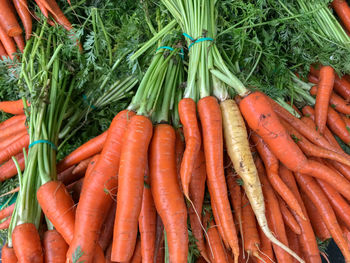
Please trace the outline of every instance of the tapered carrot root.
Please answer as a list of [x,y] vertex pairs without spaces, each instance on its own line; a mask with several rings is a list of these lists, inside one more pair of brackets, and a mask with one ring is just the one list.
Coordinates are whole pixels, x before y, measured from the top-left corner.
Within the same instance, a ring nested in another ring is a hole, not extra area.
[[[12,159],[9,160],[1,166],[0,167],[0,180],[1,182],[13,177],[14,176],[17,174],[17,169]],[[21,154],[17,154],[15,157],[20,167],[21,171],[23,171],[25,167],[24,157],[23,153],[19,153]]]
[[155,127],[153,136],[150,147],[149,162],[151,184],[151,188],[156,208],[164,224],[165,232],[166,230],[169,249],[169,256],[170,262],[187,263],[188,247],[187,211],[183,196],[177,182],[175,151],[175,131],[170,125],[160,124]]
[[347,30],[350,31],[350,8],[346,0],[333,0],[332,2],[332,6],[333,8],[336,12]]
[[8,247],[8,246],[7,242],[3,247],[1,251],[1,261],[4,263],[17,263],[18,261],[15,252],[13,248]]
[[239,248],[237,235],[231,210],[228,198],[227,187],[225,179],[223,163],[223,146],[222,119],[220,106],[215,98],[210,96],[202,99],[197,103],[202,128],[207,174],[207,182],[212,199],[217,209],[218,215],[215,220],[221,222],[225,237],[224,240],[227,240],[231,249],[235,257],[235,262],[237,262],[239,254]]
[[350,144],[350,134],[347,128],[345,123],[342,119],[340,115],[335,110],[330,107],[329,108],[328,113],[327,124],[331,131],[336,135],[343,141],[348,144]]
[[73,165],[80,163],[82,161],[99,153],[102,149],[107,137],[107,131],[92,139],[79,147],[67,156],[61,161],[59,163],[57,166],[57,172],[59,173],[65,170]]
[[[224,126],[225,141],[227,146],[227,150],[236,171],[240,176],[244,183],[244,188],[253,210],[257,218],[258,223],[267,237],[275,244],[281,247],[286,251],[298,259],[299,262],[305,262],[287,247],[274,237],[268,226],[265,214],[265,207],[263,194],[259,178],[252,156],[249,146],[247,133],[245,127],[244,121],[235,102],[231,100],[226,101],[221,103]],[[240,107],[243,102],[246,98],[241,101]]]
[[93,157],[91,157],[82,161],[73,169],[72,174],[76,176],[77,179],[79,179],[84,176],[90,161],[91,161]]
[[22,115],[17,115],[10,118],[5,121],[0,123],[0,131],[16,123],[24,121],[25,123],[26,117],[24,114],[20,114]]
[[11,216],[14,210],[15,204],[13,204],[1,210],[0,211],[0,220],[1,220],[9,216]]
[[19,153],[24,149],[22,148],[27,148],[29,145],[29,135],[27,134],[23,136],[17,141],[11,145],[7,147],[0,152],[0,164],[8,160],[13,156],[18,154]]
[[[14,55],[17,51],[15,43],[13,39],[7,35],[6,31],[0,26],[0,41],[1,41],[4,48],[5,48],[6,52],[12,61],[14,59]],[[1,0],[3,1],[5,0]]]
[[287,225],[286,228],[286,232],[288,240],[289,247],[297,254],[301,256],[301,250],[298,238],[298,235],[293,232]]
[[[223,243],[225,248],[229,249],[230,247],[230,246],[224,231],[223,228],[222,222],[220,220],[219,214],[215,203],[212,198],[211,201],[211,205],[212,211],[214,218],[217,218],[216,224],[217,230]],[[211,196],[212,194],[210,190],[209,191],[209,195]]]
[[27,134],[27,132],[28,131],[24,130],[17,133],[13,134],[13,136],[10,136],[1,141],[0,142],[0,150],[1,150],[14,143],[18,140],[23,136]]
[[300,227],[290,211],[288,209],[286,205],[282,199],[280,198],[278,198],[280,210],[283,217],[283,219],[287,227],[288,226],[295,234],[299,235],[301,234],[301,230]]
[[114,203],[109,211],[107,216],[105,220],[101,229],[101,230],[98,243],[102,249],[102,251],[105,251],[110,243],[111,243],[113,236],[113,230],[115,217],[116,211],[116,203]]
[[68,245],[60,234],[55,230],[49,230],[45,232],[43,239],[44,254],[45,262],[48,263],[61,263],[65,262],[66,257],[66,253],[68,249]]
[[344,238],[340,227],[337,221],[336,217],[332,208],[323,192],[314,179],[306,175],[299,173],[295,174],[297,180],[300,187],[311,200],[318,210],[326,225],[333,238],[342,252],[346,262],[350,262],[350,251],[345,239]]
[[12,234],[12,238],[13,246],[18,262],[44,263],[43,252],[39,235],[37,230],[34,224],[30,223],[22,223],[24,224],[17,225],[14,229]]
[[[13,37],[17,46],[19,50],[19,51],[23,53],[25,46],[25,42],[23,37],[21,33],[20,35]],[[22,114],[22,113],[23,112],[19,113]]]
[[16,134],[21,133],[27,130],[26,129],[24,122],[24,121],[22,122],[18,122],[11,125],[1,130],[0,139],[2,140],[6,140],[10,137],[14,136]]
[[180,172],[183,191],[185,196],[189,199],[189,186],[195,162],[201,146],[201,136],[198,125],[197,119],[196,104],[192,99],[188,98],[183,98],[179,103],[179,115],[181,123],[182,123],[185,137],[186,146],[181,164]]
[[130,260],[136,243],[138,220],[141,210],[143,189],[144,187],[144,177],[147,164],[147,159],[148,147],[152,136],[153,128],[152,123],[146,116],[137,115],[132,117],[125,133],[124,141],[121,152],[119,172],[118,173],[118,203],[115,220],[113,239],[113,244],[111,258],[113,261],[122,262]]
[[13,37],[18,35],[22,33],[22,30],[20,26],[17,21],[15,14],[13,13],[9,2],[5,0],[1,0],[0,3],[0,25],[4,30],[8,36]]
[[18,99],[20,100],[12,101],[4,101],[0,102],[0,110],[10,114],[19,115],[24,114],[23,103],[22,99]]
[[279,163],[278,159],[275,157],[261,137],[256,134],[252,132],[251,137],[264,163],[269,181],[276,192],[279,194],[292,210],[294,210],[300,217],[304,218],[301,208],[297,200],[292,192],[284,183],[278,175]]
[[31,37],[32,29],[32,22],[31,15],[30,15],[27,3],[27,0],[12,0],[13,3],[19,16],[21,19],[25,32],[26,40],[27,40]]

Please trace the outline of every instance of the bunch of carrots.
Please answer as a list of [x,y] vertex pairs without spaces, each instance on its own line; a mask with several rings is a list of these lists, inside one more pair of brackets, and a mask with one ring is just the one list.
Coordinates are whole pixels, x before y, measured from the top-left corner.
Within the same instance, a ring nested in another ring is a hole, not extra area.
[[[0,3],[0,59],[8,57],[12,60],[14,59],[18,49],[22,53],[25,46],[25,41],[30,39],[32,35],[32,18],[38,19],[33,10],[30,10],[28,6],[27,0],[2,0]],[[34,0],[42,13],[48,20],[47,20],[50,25],[55,26],[55,24],[51,18],[66,29],[71,31],[72,26],[68,19],[65,16],[55,0]],[[17,16],[19,17],[23,27],[23,29],[22,28],[18,21]],[[23,30],[24,28],[25,34],[25,39],[23,37]]]

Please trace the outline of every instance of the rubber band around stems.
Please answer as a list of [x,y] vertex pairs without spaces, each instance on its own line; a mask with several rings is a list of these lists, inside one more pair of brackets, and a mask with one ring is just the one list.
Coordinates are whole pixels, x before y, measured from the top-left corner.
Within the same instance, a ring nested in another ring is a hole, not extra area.
[[89,107],[93,108],[91,109],[96,109],[96,108],[93,104],[89,104],[91,103],[89,102],[87,97],[84,93],[82,96],[84,101],[89,105]]
[[206,41],[214,41],[214,39],[209,37],[204,37],[196,39],[195,39],[186,33],[183,33],[183,37],[184,36],[190,39],[193,42],[189,45],[188,49],[190,50],[190,49],[194,44]]
[[[176,50],[175,49],[169,46],[162,46],[157,48],[156,52],[161,49],[166,49],[172,51]],[[180,55],[183,60],[184,58],[184,52],[183,48],[181,48],[181,52],[178,54]]]
[[53,150],[57,151],[57,147],[53,142],[46,140],[38,140],[33,142],[29,145],[29,149],[30,148],[37,144],[44,143],[50,145],[52,149],[55,149]]

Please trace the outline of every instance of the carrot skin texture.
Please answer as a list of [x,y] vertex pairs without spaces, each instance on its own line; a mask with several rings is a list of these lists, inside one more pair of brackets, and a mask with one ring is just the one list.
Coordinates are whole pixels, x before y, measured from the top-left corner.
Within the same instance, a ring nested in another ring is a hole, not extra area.
[[13,248],[8,247],[8,246],[7,242],[2,248],[1,253],[1,261],[4,263],[17,263],[18,261],[15,252]]
[[[84,253],[81,259],[88,263],[92,261],[94,252],[98,238],[98,234],[109,209],[113,202],[111,195],[116,194],[117,180],[117,174],[119,166],[123,136],[127,128],[127,124],[135,113],[125,110],[118,113],[114,118],[108,130],[107,138],[100,156],[94,168],[89,176],[85,178],[80,200],[77,207],[76,220],[80,224],[75,224],[74,229],[74,237],[67,253],[70,263],[71,257],[79,245]],[[90,228],[90,232],[85,230]]]
[[212,199],[216,206],[218,215],[215,220],[221,222],[226,238],[223,240],[227,240],[237,261],[239,254],[239,248],[237,235],[228,197],[227,187],[225,179],[223,163],[223,139],[222,122],[222,118],[220,106],[215,98],[211,96],[200,99],[197,105],[201,123],[202,129],[207,175],[207,182]]
[[260,259],[256,259],[257,263],[271,263],[275,262],[274,259],[275,261],[272,245],[270,240],[269,240],[261,229],[262,228],[258,227],[260,242],[260,252],[261,250],[260,256],[262,259],[261,261]]
[[[0,40],[0,60],[4,60],[7,56],[8,58],[8,55],[1,41],[1,38]],[[1,123],[0,126],[1,128]]]
[[8,36],[13,37],[18,35],[22,33],[22,30],[20,26],[17,21],[15,14],[14,14],[9,2],[5,0],[1,0],[0,3],[0,25],[6,33]]
[[316,97],[315,110],[315,121],[318,129],[323,135],[327,120],[328,107],[330,99],[334,84],[335,77],[335,73],[333,68],[329,66],[322,66],[319,73],[319,77],[318,88]]
[[3,229],[8,229],[11,221],[11,217],[7,218],[4,222],[0,223],[0,227],[1,231]]
[[[0,167],[0,181],[2,182],[10,178],[11,178],[17,174],[17,169],[12,159],[10,159],[1,166]],[[17,160],[21,169],[21,171],[23,171],[25,167],[24,157],[23,153],[20,153],[15,156],[15,157]]]
[[[301,256],[300,246],[299,244],[298,235],[294,232],[287,226],[286,228],[286,232],[288,240],[288,243],[291,249],[296,253]],[[294,260],[295,263],[298,261]]]
[[338,15],[345,27],[347,31],[350,31],[350,8],[346,1],[347,0],[333,0],[332,2],[332,6],[335,11]]
[[24,130],[17,133],[16,133],[4,139],[5,140],[0,141],[0,150],[1,150],[14,143],[18,140],[23,136],[27,134],[28,132],[25,130]]
[[13,204],[1,210],[0,211],[0,220],[1,220],[9,216],[11,216],[14,210],[15,204]]
[[241,189],[240,185],[236,182],[236,177],[234,176],[234,172],[232,168],[229,168],[229,170],[227,173],[226,179],[228,187],[230,200],[234,211],[235,220],[240,224],[241,224],[242,216],[242,207],[241,202],[242,204],[241,195]]
[[171,263],[187,263],[188,247],[187,216],[187,211],[183,196],[177,183],[175,152],[175,131],[170,125],[164,124],[159,124],[154,128],[154,132],[150,147],[149,161],[150,175],[150,181],[152,193],[156,208],[164,224],[165,230],[167,234],[169,249],[169,259]]
[[27,134],[23,136],[19,139],[19,140],[1,151],[0,154],[0,164],[8,160],[13,156],[19,154],[23,149],[24,148],[28,148],[29,144],[29,135]]
[[57,166],[57,173],[59,173],[76,164],[80,162],[101,152],[107,137],[107,132],[109,131],[105,131],[105,132],[98,136],[90,140],[79,147],[67,156],[61,161],[59,163]]
[[0,139],[5,141],[14,136],[20,133],[22,134],[22,133],[26,131],[26,126],[25,128],[24,123],[18,123],[10,126],[1,130]]
[[21,19],[23,26],[25,30],[25,35],[26,40],[29,40],[30,36],[31,38],[32,28],[32,21],[31,16],[28,10],[27,0],[12,0],[13,3],[19,16]]
[[350,134],[347,128],[345,123],[339,114],[335,110],[330,107],[329,107],[328,111],[327,124],[332,132],[338,136],[341,140],[347,144],[350,144]]
[[[196,240],[197,247],[201,254],[204,258],[208,259],[203,232],[201,224],[202,220],[202,210],[204,198],[205,191],[206,173],[206,167],[204,153],[202,150],[200,150],[195,161],[194,168],[191,179],[189,187],[189,196],[191,201],[193,202],[194,208],[190,205],[188,209],[188,213],[189,215],[192,232]],[[198,212],[199,218],[196,214],[196,210]]]
[[14,58],[14,53],[18,52],[17,51],[15,43],[13,39],[7,35],[6,31],[0,26],[0,41],[2,42],[3,46],[5,49],[7,53],[11,60],[15,59]]
[[[214,225],[212,225],[207,231],[208,236],[209,238],[210,246],[212,247],[213,255],[210,252],[209,257],[212,263],[223,263],[227,262],[228,263],[228,260],[226,252],[222,241],[221,240],[218,230],[216,229]],[[208,243],[207,244],[207,251],[211,251],[210,250]]]
[[301,192],[301,196],[303,200],[303,202],[307,210],[311,223],[312,226],[314,230],[316,237],[323,241],[328,239],[332,237],[324,221],[320,216],[318,211],[314,204],[312,202],[306,195],[305,193]]
[[113,236],[113,230],[115,217],[116,211],[116,203],[113,203],[112,207],[109,211],[107,216],[103,224],[101,229],[98,243],[102,249],[102,251],[105,251],[110,243],[111,243]]
[[27,117],[23,114],[19,115],[17,115],[10,118],[0,123],[0,131],[4,129],[9,126],[13,125],[14,124],[22,121],[25,122],[26,118]]
[[[217,220],[216,223],[217,230],[219,234],[220,238],[221,238],[225,248],[230,248],[230,246],[227,239],[226,240],[226,236],[222,226],[222,224],[218,215],[218,213],[217,208],[215,203],[212,198],[211,201],[211,205],[212,211],[214,218],[218,218],[218,222]],[[209,189],[209,194],[210,196],[212,195]]]
[[140,215],[138,220],[139,224],[142,260],[145,263],[153,263],[155,255],[156,230],[156,224],[157,214],[152,194],[150,187],[150,180],[148,164],[147,166],[144,179],[145,183],[143,193],[141,210]]
[[63,184],[68,185],[79,179],[72,173],[76,166],[72,166],[57,175],[57,179],[63,183]]
[[293,231],[295,234],[299,235],[301,234],[301,230],[300,227],[290,211],[289,210],[284,202],[281,198],[278,198],[280,208],[282,216],[286,226],[288,226],[292,232]]
[[344,238],[340,227],[338,223],[334,212],[331,206],[321,188],[319,187],[314,179],[306,175],[300,173],[296,173],[295,175],[300,187],[304,192],[311,200],[318,210],[320,215],[323,219],[327,227],[333,238],[342,252],[346,262],[350,262],[350,251],[345,239]]
[[316,239],[314,232],[312,227],[305,207],[303,202],[297,185],[294,177],[291,171],[287,169],[284,165],[280,165],[279,173],[282,179],[295,194],[303,210],[304,215],[306,216],[308,220],[302,220],[299,216],[295,215],[301,229],[301,235],[299,235],[299,241],[301,245],[301,249],[308,263],[322,263]]
[[43,263],[44,261],[43,256],[43,252],[39,235],[37,230],[34,224],[30,223],[25,223],[16,226],[13,231],[12,236],[13,247],[17,258],[18,262],[29,263]]
[[196,105],[193,99],[189,98],[183,98],[179,103],[178,108],[180,120],[182,124],[185,138],[186,146],[182,160],[181,164],[180,173],[183,191],[185,196],[188,198],[189,196],[189,186],[196,159],[198,155],[199,151],[201,147],[201,136],[197,119],[196,109]]
[[48,263],[64,263],[66,259],[66,253],[68,249],[68,245],[60,234],[55,230],[49,230],[44,233],[43,242],[44,254],[45,262]]
[[0,110],[10,114],[19,115],[20,115],[24,114],[23,103],[22,99],[18,99],[20,100],[12,101],[4,101],[0,102]]
[[148,147],[152,136],[153,128],[152,123],[146,116],[137,115],[131,118],[131,119],[125,134],[123,145],[121,151],[120,164],[118,176],[118,203],[115,220],[114,228],[112,252],[111,257],[112,261],[122,262],[130,260],[136,244],[138,220],[141,210],[144,182],[144,178],[147,162],[147,157]]
[[79,179],[83,176],[84,176],[90,161],[91,161],[93,157],[91,157],[82,161],[73,169],[72,174],[78,177],[76,178]]
[[[25,42],[23,37],[21,33],[20,35],[13,37],[14,40],[19,50],[19,51],[23,53],[25,46]],[[22,114],[22,113],[23,112],[19,113]]]
[[181,129],[177,129],[179,130],[176,130],[176,138],[175,147],[176,163],[178,179],[178,182],[181,192],[183,192],[181,181],[180,168],[181,170],[181,164],[185,148],[185,146],[182,137],[182,133]]

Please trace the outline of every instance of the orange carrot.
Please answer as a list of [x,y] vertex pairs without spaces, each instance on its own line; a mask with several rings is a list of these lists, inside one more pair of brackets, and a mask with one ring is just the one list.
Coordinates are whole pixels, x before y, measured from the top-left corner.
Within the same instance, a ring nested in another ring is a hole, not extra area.
[[292,192],[285,184],[278,175],[279,163],[278,159],[275,156],[270,150],[266,143],[262,140],[263,139],[254,132],[250,134],[253,141],[265,166],[267,174],[268,179],[271,185],[276,192],[280,195],[290,208],[296,212],[299,216],[304,217],[302,210],[297,200]]
[[67,244],[60,234],[55,230],[49,230],[44,233],[43,241],[44,253],[45,262],[48,263],[60,263],[65,262],[66,257],[66,253],[68,249],[68,245]]
[[346,127],[346,125],[339,114],[335,110],[330,107],[329,108],[328,113],[327,124],[331,131],[336,135],[344,142],[347,144],[350,144],[350,135],[349,131]]
[[4,112],[16,115],[20,115],[24,114],[23,103],[22,99],[18,99],[20,100],[12,101],[4,101],[0,102],[0,110]]
[[[346,114],[350,114],[350,104],[334,92],[333,92],[330,97],[330,106],[339,112]],[[310,94],[312,95],[316,95],[318,90],[317,86],[313,86],[310,90]]]
[[0,150],[1,150],[12,144],[18,140],[23,136],[25,136],[28,132],[25,130],[19,132],[9,136],[5,138],[1,141],[0,142]]
[[[6,31],[0,25],[0,40],[2,43],[9,57],[13,60],[14,58],[14,53],[18,52],[17,51],[15,43],[13,39],[7,35]],[[1,0],[3,1],[5,0]]]
[[88,158],[82,161],[76,166],[74,168],[72,172],[73,175],[77,176],[77,179],[79,179],[83,176],[84,176],[88,166],[93,157],[89,157],[91,158]]
[[[12,159],[10,159],[2,165],[0,167],[0,181],[2,182],[10,178],[11,178],[17,174],[17,169]],[[23,153],[20,153],[15,156],[15,157],[21,169],[21,171],[23,171],[25,167],[24,157]]]
[[320,215],[324,221],[332,237],[338,246],[342,253],[346,261],[350,261],[350,251],[346,242],[342,234],[342,232],[332,208],[321,188],[317,185],[316,181],[312,177],[299,173],[295,173],[295,176],[298,182],[299,186],[316,207]]
[[196,109],[196,105],[193,99],[189,98],[184,98],[179,102],[178,109],[180,120],[183,126],[184,134],[185,138],[186,146],[181,164],[180,172],[183,191],[185,196],[189,199],[189,186],[196,159],[201,147],[201,136],[200,131],[198,125]]
[[266,236],[263,232],[260,227],[258,227],[260,242],[260,259],[257,259],[257,263],[271,263],[275,262],[274,259],[274,255],[272,247],[271,242]]
[[178,181],[178,183],[181,191],[183,192],[181,181],[180,171],[181,167],[181,164],[184,152],[185,147],[183,142],[181,129],[177,129],[179,130],[176,130],[176,137],[175,148],[176,162]]
[[303,202],[297,185],[294,177],[291,171],[287,169],[284,165],[280,165],[279,173],[282,179],[294,193],[298,199],[299,202],[303,210],[304,215],[306,216],[308,220],[302,220],[299,216],[295,215],[301,229],[301,235],[299,235],[299,240],[303,254],[307,259],[308,257],[310,263],[318,263],[322,262],[321,259],[316,239],[314,232],[312,227],[305,207]]
[[13,156],[19,153],[24,149],[22,148],[27,148],[29,144],[29,135],[27,134],[23,136],[17,141],[11,145],[7,146],[7,148],[3,149],[0,153],[0,164],[8,160]]
[[56,1],[54,0],[40,0],[41,3],[43,7],[45,7],[52,15],[58,24],[62,25],[68,31],[72,29],[72,25],[71,24],[59,7]]
[[23,26],[25,30],[26,40],[29,40],[30,36],[31,38],[32,28],[32,21],[30,13],[28,8],[27,1],[28,0],[12,0],[13,3],[19,16],[21,19]]
[[[67,258],[72,262],[72,256],[79,246],[84,253],[81,259],[88,263],[92,260],[100,229],[109,209],[113,202],[112,196],[116,193],[117,181],[116,177],[118,172],[123,136],[127,128],[127,124],[134,113],[126,110],[117,114],[113,120],[108,130],[107,138],[100,156],[94,168],[89,176],[85,178],[81,195],[77,208],[76,217],[76,221],[80,223],[74,225],[74,237],[67,253]],[[85,230],[90,228],[90,232]]]
[[17,122],[19,123],[15,123],[3,129],[1,129],[0,140],[6,140],[10,137],[14,136],[16,134],[21,133],[25,131],[26,131],[26,127],[24,123],[25,122]]
[[[287,130],[285,128],[281,123],[270,105],[266,96],[259,92],[254,92],[242,100],[240,104],[241,111],[249,125],[266,143],[269,147],[272,153],[289,169],[316,177],[326,181],[332,185],[350,201],[350,184],[347,180],[336,173],[328,167],[315,161],[307,159],[306,157],[297,145],[288,134]],[[303,123],[299,120],[303,126],[311,130],[311,128]],[[326,142],[329,147],[330,145],[327,140]]]
[[76,176],[72,173],[76,166],[74,166],[74,165],[70,167],[57,175],[57,179],[62,182],[62,183],[66,185],[70,184],[79,179],[80,178],[76,178]]
[[214,97],[209,96],[199,100],[197,105],[202,128],[207,174],[207,183],[213,200],[216,206],[218,212],[218,216],[215,221],[220,221],[222,225],[226,239],[228,242],[237,261],[239,254],[238,240],[227,192],[227,188],[224,174],[223,159],[223,142],[222,121],[220,106]]
[[83,184],[85,178],[81,178],[81,179],[70,184],[66,187],[67,190],[71,195],[74,202],[75,203],[77,204],[79,201],[82,188]]
[[[298,235],[294,232],[287,226],[286,227],[286,232],[288,240],[289,245],[292,250],[300,256],[301,256],[300,243],[299,245]],[[298,261],[294,260],[295,263]]]
[[0,41],[0,59],[2,60],[8,56],[8,55],[4,47],[1,42],[1,39]]
[[152,194],[150,187],[150,182],[149,169],[147,164],[144,179],[144,187],[142,199],[142,203],[141,210],[139,218],[139,226],[141,242],[141,249],[142,259],[144,263],[153,263],[155,255],[156,230],[156,219],[157,217],[156,210]]
[[84,160],[97,154],[101,151],[103,147],[107,137],[107,131],[105,131],[105,132],[98,136],[90,140],[79,147],[71,153],[58,163],[57,168],[57,173],[59,173],[65,170],[73,165],[77,164]]
[[4,221],[1,223],[0,224],[0,228],[1,230],[6,229],[8,229],[9,226],[11,221],[11,217],[8,218]]
[[319,77],[318,88],[316,96],[315,111],[315,121],[318,128],[321,134],[323,134],[326,124],[327,119],[328,107],[330,99],[334,84],[335,77],[335,73],[333,68],[329,66],[322,66],[319,73]]
[[8,246],[7,242],[2,248],[1,253],[1,261],[4,263],[17,263],[18,261],[15,253],[13,248],[8,247]]
[[12,215],[15,205],[16,204],[13,204],[1,210],[0,211],[0,220],[1,220]]
[[[282,216],[279,206],[277,198],[268,180],[267,181],[266,173],[263,166],[262,162],[260,158],[256,158],[255,162],[258,172],[260,180],[263,186],[262,188],[263,190],[266,206],[266,210],[267,216],[271,229],[275,234],[278,240],[279,240],[288,247],[288,240],[286,234]],[[277,260],[281,262],[292,262],[292,257],[282,249],[274,244],[272,244]]]
[[157,215],[156,224],[156,235],[155,250],[155,254],[156,262],[164,262],[164,252],[165,247],[164,236],[164,226],[162,222],[161,218],[158,213]]
[[12,235],[12,240],[13,246],[18,262],[25,262],[40,263],[44,262],[43,257],[43,252],[39,235],[37,230],[34,224],[30,223],[22,223],[24,224],[17,225],[14,229]]
[[113,235],[113,229],[116,212],[116,203],[117,202],[113,203],[112,207],[108,212],[108,214],[102,226],[100,233],[99,240],[98,242],[103,251],[105,251],[110,243],[111,243]]
[[9,37],[13,37],[18,35],[22,33],[22,30],[20,26],[17,21],[15,14],[13,12],[12,8],[7,0],[1,0],[0,3],[0,25]]
[[301,230],[296,220],[293,216],[292,214],[287,207],[285,203],[282,199],[278,197],[279,205],[283,219],[287,227],[288,226],[295,234],[299,235],[301,234]]
[[141,243],[140,239],[137,239],[137,240],[134,252],[133,251],[133,255],[129,262],[127,263],[139,263],[143,262],[143,260],[141,250]]
[[166,230],[169,249],[169,256],[170,262],[187,263],[188,247],[187,211],[183,196],[177,184],[175,150],[175,131],[170,125],[164,124],[160,124],[155,127],[153,136],[150,147],[149,161],[150,175],[150,184],[156,208],[164,224],[165,232]]
[[8,119],[3,122],[0,123],[0,131],[14,124],[22,121],[25,122],[26,118],[27,117],[23,114],[19,115],[17,115],[12,117]]
[[233,207],[235,219],[238,223],[240,227],[240,231],[242,232],[242,217],[241,192],[241,188],[239,184],[237,182],[238,176],[235,176],[235,174],[232,167],[228,167],[227,172],[226,179],[229,192],[229,195],[232,207]]
[[113,261],[122,262],[130,260],[136,244],[138,220],[141,211],[142,201],[142,196],[144,184],[144,177],[147,164],[147,157],[148,147],[152,136],[153,128],[152,123],[149,118],[139,115],[132,117],[125,133],[123,145],[121,150],[120,165],[118,175],[118,203],[115,220],[113,239],[113,244],[111,258]]
[[[211,200],[211,204],[212,212],[214,216],[214,217],[218,218],[218,222],[217,220],[216,223],[217,230],[219,234],[220,238],[221,238],[225,248],[229,249],[230,247],[230,246],[227,239],[226,240],[226,236],[222,226],[222,224],[218,215],[218,213],[217,208],[215,203],[212,198]],[[210,191],[209,192],[210,197],[212,195]]]
[[346,0],[333,0],[332,2],[332,6],[335,11],[344,25],[347,30],[350,31],[350,8]]

